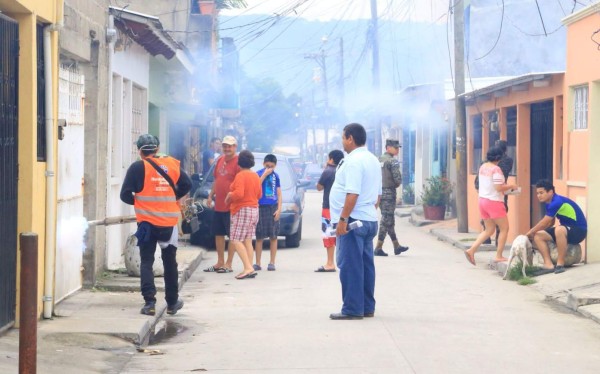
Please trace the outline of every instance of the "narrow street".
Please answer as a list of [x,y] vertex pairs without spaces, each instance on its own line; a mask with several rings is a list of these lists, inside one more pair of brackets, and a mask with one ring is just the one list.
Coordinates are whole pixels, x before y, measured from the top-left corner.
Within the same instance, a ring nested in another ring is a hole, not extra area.
[[[303,240],[299,249],[280,249],[277,259],[277,272],[262,271],[255,279],[239,281],[230,274],[203,273],[200,269],[213,264],[217,254],[211,251],[181,292],[186,305],[177,315],[166,318],[166,333],[156,339],[149,349],[158,350],[158,355],[136,354],[121,373],[179,373],[203,371],[225,373],[504,373],[518,372],[541,373],[596,373],[600,364],[600,354],[597,343],[600,338],[600,328],[596,323],[551,306],[532,288],[520,286],[514,282],[504,281],[494,272],[470,266],[458,249],[437,240],[423,229],[414,228],[405,219],[397,219],[396,228],[402,243],[412,248],[402,256],[376,257],[377,280],[376,287],[377,306],[375,318],[358,321],[331,321],[328,314],[340,311],[341,292],[337,273],[314,273],[314,269],[324,264],[325,252],[322,246],[319,227],[321,193],[306,193]],[[233,268],[239,270],[241,264],[237,260]],[[388,239],[386,251],[392,253]]]

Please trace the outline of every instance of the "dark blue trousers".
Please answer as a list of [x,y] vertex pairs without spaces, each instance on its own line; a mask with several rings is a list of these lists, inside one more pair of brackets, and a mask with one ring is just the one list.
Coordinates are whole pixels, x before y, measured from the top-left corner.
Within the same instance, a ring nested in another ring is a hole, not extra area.
[[[341,312],[346,315],[352,315],[361,316],[366,313],[373,313],[375,309],[375,300],[374,296],[375,282],[375,273],[373,247],[373,240],[377,233],[378,225],[376,221],[362,221],[363,226],[350,231],[348,234],[337,237],[337,251],[336,258],[339,270],[339,275],[341,283],[343,304]],[[352,222],[353,218],[348,221]]]

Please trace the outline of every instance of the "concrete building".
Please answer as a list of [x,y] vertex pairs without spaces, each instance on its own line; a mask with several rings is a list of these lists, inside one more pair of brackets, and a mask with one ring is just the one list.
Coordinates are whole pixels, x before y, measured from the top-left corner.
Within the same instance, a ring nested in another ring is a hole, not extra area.
[[19,284],[21,261],[18,240],[19,233],[32,232],[38,234],[38,246],[37,299],[45,302],[38,304],[38,312],[50,312],[52,303],[54,265],[54,247],[56,223],[56,182],[55,173],[57,162],[55,150],[57,145],[58,81],[58,30],[62,21],[63,0],[38,1],[34,0],[0,0],[0,77],[0,157],[2,164],[2,177],[0,181],[0,258],[0,332],[18,323],[19,289],[24,286]]

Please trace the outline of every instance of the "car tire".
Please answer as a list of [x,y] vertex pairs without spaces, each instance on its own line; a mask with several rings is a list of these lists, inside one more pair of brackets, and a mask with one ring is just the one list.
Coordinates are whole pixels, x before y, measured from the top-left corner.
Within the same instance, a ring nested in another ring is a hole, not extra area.
[[285,242],[286,248],[296,248],[300,246],[300,243],[302,235],[302,219],[301,219],[298,226],[298,230],[293,234],[285,237]]

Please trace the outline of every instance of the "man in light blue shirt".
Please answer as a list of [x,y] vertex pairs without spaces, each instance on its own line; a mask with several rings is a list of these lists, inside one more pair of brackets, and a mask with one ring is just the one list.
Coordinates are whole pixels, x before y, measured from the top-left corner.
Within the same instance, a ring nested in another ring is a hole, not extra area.
[[[337,237],[337,259],[342,289],[343,306],[340,313],[330,313],[330,318],[336,320],[361,319],[374,316],[375,304],[374,294],[375,282],[375,272],[373,256],[373,241],[378,229],[378,222],[377,207],[382,191],[381,167],[378,158],[368,151],[366,147],[366,132],[363,126],[354,122],[343,129],[342,144],[348,156],[339,164],[335,180],[330,193],[331,222],[337,225],[336,231]],[[348,232],[348,225],[355,221],[361,221],[363,225]]]

